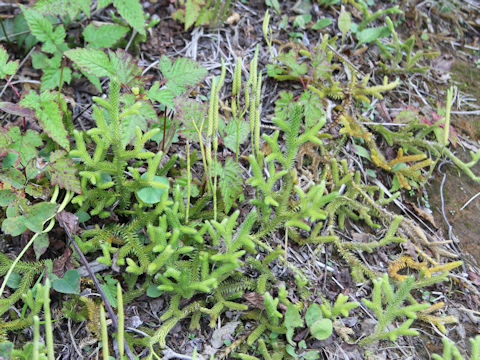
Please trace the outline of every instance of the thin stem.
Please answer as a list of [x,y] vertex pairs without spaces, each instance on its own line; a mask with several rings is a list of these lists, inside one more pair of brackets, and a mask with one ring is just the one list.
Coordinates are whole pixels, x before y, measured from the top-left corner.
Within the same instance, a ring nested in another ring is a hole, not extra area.
[[55,360],[54,350],[53,343],[53,337],[52,322],[50,308],[50,295],[49,297],[50,289],[50,281],[47,277],[45,284],[44,299],[44,306],[45,328],[45,332],[47,352],[47,356],[48,360]]
[[40,332],[39,325],[40,321],[38,316],[36,314],[33,318],[34,324],[33,343],[33,360],[38,360],[39,358],[39,340]]
[[118,325],[117,338],[119,355],[120,359],[122,359],[124,354],[124,315],[123,300],[122,289],[119,282],[118,284],[117,282],[117,301],[118,321]]
[[189,220],[190,196],[191,198],[191,171],[190,150],[190,146],[189,141],[187,138],[186,145],[187,166],[187,200],[186,207],[185,224],[188,224]]
[[10,40],[7,33],[2,19],[0,17],[0,25],[6,40],[8,44],[10,44]]

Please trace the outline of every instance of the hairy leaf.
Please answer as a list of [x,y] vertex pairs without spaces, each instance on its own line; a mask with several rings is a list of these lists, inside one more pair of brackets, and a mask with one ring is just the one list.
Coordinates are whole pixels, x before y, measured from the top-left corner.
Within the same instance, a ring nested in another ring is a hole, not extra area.
[[63,114],[58,103],[55,102],[57,95],[56,93],[47,91],[42,92],[40,96],[31,90],[27,95],[20,103],[22,105],[34,109],[40,125],[47,134],[56,142],[69,152],[70,148],[70,143],[68,139],[68,134],[63,123]]
[[97,48],[107,48],[111,47],[121,39],[125,36],[129,29],[127,27],[115,24],[106,24],[98,26],[91,24],[84,29],[83,34],[85,39],[92,47]]
[[207,70],[193,60],[186,58],[179,58],[172,64],[169,58],[162,56],[159,62],[159,68],[167,81],[167,88],[174,92],[177,96],[186,90],[186,88],[194,85],[201,81],[207,75]]
[[241,175],[241,169],[239,165],[231,158],[227,158],[225,162],[224,167],[218,166],[219,184],[225,206],[225,213],[229,212],[234,202],[242,191],[242,185],[243,183]]
[[8,75],[13,75],[16,71],[18,67],[19,63],[17,59],[17,61],[7,61],[8,59],[8,55],[6,51],[3,47],[4,46],[0,46],[0,78],[4,78]]
[[40,12],[34,9],[27,9],[23,6],[21,6],[30,31],[39,41],[43,42],[42,50],[51,53],[60,53],[67,48],[66,44],[64,43],[65,35],[66,35],[64,27],[61,25],[54,30],[52,25],[46,17]]
[[115,71],[109,58],[103,51],[92,49],[77,48],[65,52],[65,55],[69,58],[82,70],[89,74],[94,75],[100,77],[106,76],[111,77],[115,75]]
[[126,21],[130,25],[142,35],[146,35],[145,26],[145,20],[144,15],[141,4],[138,0],[114,0],[113,3],[117,9],[119,13]]

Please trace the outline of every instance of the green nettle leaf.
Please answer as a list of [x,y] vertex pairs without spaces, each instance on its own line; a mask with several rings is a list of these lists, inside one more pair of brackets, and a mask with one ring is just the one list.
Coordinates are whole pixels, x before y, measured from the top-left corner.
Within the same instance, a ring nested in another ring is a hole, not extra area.
[[[117,286],[118,280],[114,279],[111,275],[105,275],[104,277],[105,283],[100,285],[102,288],[108,300],[112,306],[112,307],[116,308],[117,306]],[[98,276],[100,279],[101,280],[100,276]]]
[[[223,138],[225,146],[231,150],[236,152],[237,136],[237,124],[235,121],[231,121],[226,125],[225,130],[226,136]],[[250,128],[249,124],[245,121],[238,121],[238,138],[240,146],[247,139],[250,132]]]
[[311,333],[316,339],[320,340],[324,340],[328,338],[332,335],[333,329],[333,325],[331,320],[329,319],[322,319],[316,321],[312,324],[309,327]]
[[14,75],[17,70],[19,63],[19,61],[7,61],[8,59],[8,55],[6,51],[3,47],[4,46],[0,46],[0,78],[4,78],[8,75]]
[[160,84],[157,80],[153,86],[149,89],[147,93],[147,97],[152,101],[156,101],[166,106],[171,109],[173,109],[175,105],[174,101],[175,95],[170,89],[164,88],[160,89]]
[[85,41],[89,43],[92,47],[97,48],[110,48],[115,44],[121,39],[122,39],[129,30],[127,27],[115,24],[106,24],[98,26],[91,24],[84,29],[83,34]]
[[68,158],[66,152],[62,150],[58,150],[51,153],[50,156],[50,163],[47,170],[50,176],[50,185],[59,185],[59,187],[80,194],[81,192],[81,188],[80,181],[76,175],[77,173],[77,169],[72,159]]
[[[59,87],[65,83],[70,83],[72,74],[71,69],[67,67],[61,68],[61,60],[62,56],[59,54],[57,54],[51,58],[44,54],[39,52],[34,52],[32,55],[32,64],[35,69],[43,69],[43,74],[41,80],[41,91],[52,89]],[[60,85],[60,80],[62,82]]]
[[180,97],[175,100],[176,119],[177,118],[179,122],[183,124],[181,132],[183,136],[192,141],[198,139],[198,131],[202,133],[205,121],[206,115],[206,106],[200,102],[188,98]]
[[[149,187],[145,187],[141,189],[136,192],[137,196],[144,202],[148,204],[154,204],[160,202],[162,198],[163,194],[166,189],[153,187],[151,186]],[[168,186],[169,182],[168,178],[161,176],[154,176],[153,181],[157,182],[162,183]],[[141,176],[142,180],[148,178],[146,173]]]
[[112,77],[116,74],[109,58],[103,51],[99,50],[91,49],[78,48],[76,49],[72,49],[65,52],[65,55],[69,58],[82,70],[91,75],[101,77],[105,76]]
[[304,324],[303,320],[300,315],[299,312],[294,305],[290,304],[288,306],[285,314],[284,325],[287,329],[286,335],[287,339],[287,340],[292,346],[296,344],[294,342],[292,339],[294,333],[294,329],[297,327],[302,327]]
[[66,33],[64,27],[61,25],[56,27],[55,31],[53,30],[53,26],[45,16],[41,13],[32,8],[28,9],[21,5],[22,10],[31,33],[41,42],[43,42],[42,51],[50,53],[60,53],[68,48],[64,41]]
[[113,3],[119,13],[126,22],[130,25],[142,35],[146,36],[145,25],[145,20],[144,15],[141,4],[138,0],[114,0]]
[[47,91],[42,92],[40,96],[31,90],[20,103],[22,105],[34,109],[40,125],[47,134],[57,143],[65,149],[69,151],[70,149],[70,143],[68,139],[68,134],[63,123],[63,114],[60,109],[60,105],[55,101],[57,98],[57,94],[53,92]]
[[80,294],[80,276],[77,270],[71,269],[64,274],[63,278],[59,278],[55,279],[52,283],[52,288],[56,291],[61,293],[70,294]]
[[290,74],[297,77],[300,77],[308,72],[308,64],[304,63],[299,64],[297,60],[297,56],[293,50],[291,50],[286,54],[282,54],[278,56],[278,60],[283,64],[289,67],[290,69]]
[[225,213],[228,213],[238,196],[241,192],[243,183],[241,175],[241,167],[231,158],[227,158],[223,169],[220,164],[218,164],[217,171],[219,175],[219,186],[225,206]]
[[390,35],[390,31],[387,26],[383,26],[381,27],[377,27],[367,28],[357,33],[356,34],[358,41],[359,39],[359,44],[356,46],[359,46],[365,43],[369,43],[374,41],[380,38],[385,37]]
[[186,88],[194,85],[200,82],[207,75],[207,70],[192,59],[184,58],[179,58],[172,64],[169,58],[165,56],[162,56],[159,61],[159,68],[167,81],[166,86],[177,96],[186,90]]
[[201,8],[200,3],[199,5],[198,1],[192,0],[187,0],[185,6],[185,30],[189,29],[195,22],[200,14]]
[[47,220],[55,215],[56,209],[56,204],[48,202],[42,202],[32,205],[34,206],[30,207],[24,216],[25,220],[25,226],[34,232],[38,233],[43,231],[43,225]]

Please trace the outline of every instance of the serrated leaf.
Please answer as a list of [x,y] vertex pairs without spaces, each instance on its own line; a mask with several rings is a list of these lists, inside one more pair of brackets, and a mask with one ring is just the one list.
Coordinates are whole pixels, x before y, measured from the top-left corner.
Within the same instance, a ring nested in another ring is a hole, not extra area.
[[190,87],[200,82],[207,75],[207,70],[192,59],[184,58],[179,58],[172,64],[169,58],[162,56],[159,61],[159,68],[167,81],[166,86],[177,96],[186,90],[187,87]]
[[[38,52],[34,52],[32,55],[32,64],[35,69],[43,69],[43,74],[41,80],[41,91],[52,89],[57,89],[55,88],[60,87],[65,83],[70,83],[72,73],[70,68],[64,67],[62,72],[61,63],[61,55],[57,54],[53,58],[48,58],[45,54]],[[62,82],[60,85],[60,80]]]
[[247,139],[250,132],[250,127],[248,123],[244,121],[239,121],[238,126],[235,121],[231,121],[226,125],[225,130],[226,136],[223,138],[225,146],[231,150],[235,152],[236,151],[237,137],[237,125],[238,127],[238,134],[239,146]]
[[94,48],[110,48],[121,39],[122,39],[129,30],[127,27],[115,24],[106,24],[98,26],[91,24],[84,29],[83,34],[84,39]]
[[68,138],[68,134],[63,123],[63,114],[58,103],[55,102],[57,96],[55,92],[43,91],[39,97],[35,92],[31,91],[19,104],[35,109],[35,111],[39,124],[49,137],[69,152],[70,148],[70,144]]
[[31,32],[39,41],[43,42],[42,49],[44,52],[55,53],[60,53],[67,48],[64,42],[65,36],[65,30],[63,25],[57,26],[54,32],[52,25],[44,15],[38,11],[32,8],[28,9],[23,6],[21,6],[26,21]]
[[178,97],[175,102],[176,117],[179,122],[183,124],[181,132],[186,138],[192,141],[198,140],[198,135],[197,131],[195,127],[202,133],[205,121],[204,121],[206,114],[206,106],[202,103],[192,99],[182,97]]
[[81,193],[81,188],[80,181],[76,175],[77,173],[77,169],[72,159],[68,158],[66,152],[62,150],[58,150],[50,154],[50,163],[47,170],[50,176],[50,185],[59,185],[59,187],[73,192],[79,194]]
[[59,278],[55,279],[52,283],[52,288],[56,291],[61,293],[70,294],[80,294],[80,276],[77,270],[72,269],[65,272],[63,278]]
[[340,30],[342,33],[342,39],[346,34],[351,28],[351,16],[350,12],[346,11],[345,10],[343,6],[342,5],[340,14],[338,20],[338,26]]
[[101,77],[105,76],[112,77],[116,74],[109,58],[103,51],[93,49],[89,49],[77,48],[65,52],[65,55],[69,58],[82,70],[91,75]]
[[138,0],[114,0],[113,3],[119,13],[125,21],[142,35],[146,36],[145,25],[145,20],[143,10],[141,5]]
[[187,0],[185,6],[185,30],[187,30],[194,24],[198,17],[200,13],[201,9],[200,5],[197,1],[191,0]]
[[300,64],[296,61],[298,61],[297,56],[293,50],[291,50],[286,54],[282,54],[278,56],[278,60],[283,64],[289,67],[290,69],[289,73],[294,76],[299,77],[307,73],[308,69],[308,67],[306,63],[302,63]]
[[113,71],[117,79],[122,83],[130,87],[139,86],[143,85],[144,81],[141,74],[143,69],[138,65],[138,61],[133,58],[130,54],[119,48],[116,52],[109,51],[110,60],[112,65]]
[[231,158],[227,158],[223,167],[221,167],[219,163],[217,171],[219,176],[219,186],[225,206],[225,213],[229,212],[234,202],[238,197],[242,190],[242,186],[243,182],[241,175],[241,167]]
[[100,284],[108,300],[112,306],[112,307],[117,308],[117,286],[118,280],[114,279],[111,275],[105,275],[104,278],[105,282],[104,284]]
[[156,101],[166,106],[170,109],[173,109],[175,105],[174,102],[175,95],[170,89],[164,88],[160,89],[159,87],[160,85],[158,81],[156,81],[153,86],[149,89],[147,93],[147,97],[152,101]]
[[14,75],[17,70],[19,63],[19,61],[8,61],[8,55],[6,51],[3,47],[4,46],[0,46],[0,78],[4,78],[8,75]]

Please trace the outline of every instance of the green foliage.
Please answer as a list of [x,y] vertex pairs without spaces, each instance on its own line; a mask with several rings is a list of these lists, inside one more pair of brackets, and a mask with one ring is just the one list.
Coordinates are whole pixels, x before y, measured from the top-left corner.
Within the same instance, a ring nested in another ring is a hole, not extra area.
[[109,48],[114,46],[121,39],[125,36],[129,29],[127,27],[115,24],[107,24],[96,26],[93,24],[89,24],[83,31],[83,36],[86,42],[94,48],[100,49],[101,48]]
[[0,46],[0,78],[4,78],[8,75],[12,75],[16,73],[19,63],[18,61],[8,61],[8,55],[6,51],[3,47],[4,46]]
[[64,100],[59,97],[57,93],[48,91],[44,91],[39,95],[31,90],[21,101],[20,105],[27,107],[25,108],[33,109],[41,127],[49,136],[54,141],[68,151],[70,150],[70,143],[68,139],[68,134],[63,120],[62,107],[62,101],[64,104]]
[[[409,295],[414,285],[414,278],[410,277],[401,283],[395,291],[393,287],[390,283],[386,273],[382,278],[373,281],[374,287],[372,296],[372,300],[363,299],[365,306],[372,310],[377,319],[377,324],[374,333],[361,340],[361,344],[366,344],[383,339],[389,339],[394,342],[399,336],[412,335],[418,335],[417,331],[409,328],[417,317],[417,313],[429,307],[429,304],[415,304],[404,306],[403,304]],[[389,330],[389,326],[393,325],[394,319],[408,317],[408,320],[404,321],[400,326]]]
[[212,26],[216,26],[222,23],[228,14],[230,9],[231,1],[229,0],[224,2],[217,0],[180,0],[176,2],[178,8],[172,15],[175,20],[185,23],[184,29],[187,30],[193,25],[198,26],[207,25]]
[[119,13],[126,22],[142,35],[146,35],[145,24],[145,16],[141,5],[139,0],[113,0],[113,4]]
[[381,55],[386,61],[390,62],[390,66],[380,61],[379,64],[385,73],[402,73],[425,72],[429,67],[417,67],[416,64],[422,57],[431,58],[438,56],[439,52],[424,52],[422,49],[414,54],[415,36],[410,36],[405,42],[401,42],[390,18],[387,15],[386,22],[388,27],[393,37],[393,43],[384,44],[377,39],[377,44],[381,50]]
[[[464,358],[460,353],[460,352],[456,346],[452,341],[445,337],[442,340],[444,346],[442,355],[435,354],[431,355],[434,360],[463,360]],[[475,360],[480,358],[480,336],[475,336],[477,337],[469,339],[472,346],[471,356],[470,359]]]

